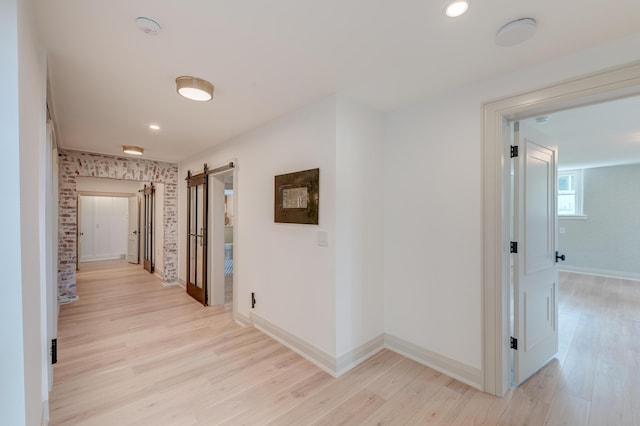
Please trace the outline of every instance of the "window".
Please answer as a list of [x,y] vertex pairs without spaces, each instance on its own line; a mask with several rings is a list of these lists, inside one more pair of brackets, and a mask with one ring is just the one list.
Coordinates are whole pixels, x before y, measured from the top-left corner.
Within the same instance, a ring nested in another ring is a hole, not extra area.
[[558,172],[558,198],[557,203],[559,216],[583,216],[583,174],[582,170],[568,170]]

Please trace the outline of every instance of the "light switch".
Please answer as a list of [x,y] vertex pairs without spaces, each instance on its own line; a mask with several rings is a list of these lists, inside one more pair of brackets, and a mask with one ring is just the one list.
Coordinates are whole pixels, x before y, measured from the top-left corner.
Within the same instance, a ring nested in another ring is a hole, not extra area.
[[328,233],[329,232],[320,230],[321,231],[317,231],[317,242],[318,246],[327,247],[328,245]]
[[564,234],[565,232],[565,228],[563,227],[559,227],[559,232],[560,234]]

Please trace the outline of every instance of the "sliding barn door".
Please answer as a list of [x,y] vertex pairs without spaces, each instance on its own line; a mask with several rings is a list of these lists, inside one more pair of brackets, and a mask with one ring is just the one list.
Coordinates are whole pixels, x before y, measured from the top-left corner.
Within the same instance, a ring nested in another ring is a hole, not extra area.
[[155,215],[155,188],[152,182],[149,186],[145,185],[143,191],[144,197],[143,246],[143,261],[144,269],[152,273],[154,272],[154,261],[153,257],[154,247],[154,223],[153,223]]
[[204,305],[207,306],[207,250],[208,208],[208,173],[207,166],[205,163],[203,173],[192,176],[189,170],[187,180],[188,189],[187,194],[187,218],[188,222],[187,261],[187,284],[186,282],[187,293]]

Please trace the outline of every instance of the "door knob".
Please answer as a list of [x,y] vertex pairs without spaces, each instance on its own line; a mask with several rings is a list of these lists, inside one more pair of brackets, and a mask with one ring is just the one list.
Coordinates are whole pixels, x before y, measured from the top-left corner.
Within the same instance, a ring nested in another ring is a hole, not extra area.
[[560,260],[565,261],[565,256],[564,254],[560,255],[558,253],[560,252],[556,251],[555,255],[556,261],[557,264],[559,259]]
[[137,230],[134,230],[132,233],[137,235]]

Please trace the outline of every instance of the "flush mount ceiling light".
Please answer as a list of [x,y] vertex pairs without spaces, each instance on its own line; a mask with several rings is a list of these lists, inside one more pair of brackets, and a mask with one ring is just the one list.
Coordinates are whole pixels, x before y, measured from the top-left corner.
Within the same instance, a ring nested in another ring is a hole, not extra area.
[[142,155],[144,151],[143,147],[125,145],[122,147],[124,153],[135,155]]
[[541,124],[547,123],[550,120],[550,116],[546,115],[548,116],[544,116],[538,117],[534,120],[538,123]]
[[158,22],[153,19],[146,17],[137,17],[136,20],[136,24],[140,30],[150,35],[155,35],[159,32],[161,28]]
[[196,77],[188,76],[181,76],[176,79],[177,92],[182,96],[188,99],[196,101],[210,101],[213,96],[214,86],[207,81]]
[[536,31],[536,21],[532,18],[522,18],[510,22],[501,27],[496,34],[496,44],[500,46],[513,46],[524,42],[532,37]]
[[452,2],[447,8],[445,12],[448,17],[458,17],[466,13],[469,7],[469,3],[463,0],[459,1],[461,0]]
[[154,130],[158,130],[160,129],[159,125],[155,124],[151,124],[147,127],[149,127],[149,129]]

